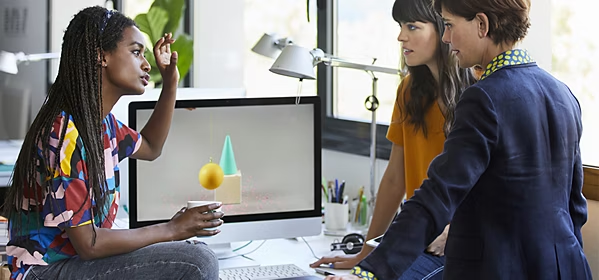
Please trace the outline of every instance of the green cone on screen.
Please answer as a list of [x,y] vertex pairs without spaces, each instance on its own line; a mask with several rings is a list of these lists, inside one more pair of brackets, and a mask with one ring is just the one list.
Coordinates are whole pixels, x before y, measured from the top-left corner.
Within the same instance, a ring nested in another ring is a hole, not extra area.
[[233,175],[237,173],[237,168],[231,140],[229,135],[227,135],[225,139],[220,161],[219,164],[223,170],[225,176],[226,175]]

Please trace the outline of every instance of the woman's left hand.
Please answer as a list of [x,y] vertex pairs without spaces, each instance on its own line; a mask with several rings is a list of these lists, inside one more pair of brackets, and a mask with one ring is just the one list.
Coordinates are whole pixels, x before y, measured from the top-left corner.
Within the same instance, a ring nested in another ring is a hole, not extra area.
[[171,44],[176,41],[172,38],[172,33],[168,33],[159,39],[154,46],[154,54],[156,61],[157,66],[161,74],[163,81],[165,85],[177,86],[180,78],[179,72],[177,68],[178,54],[177,52],[171,52]]
[[445,228],[441,235],[438,236],[427,248],[427,252],[429,252],[434,255],[439,256],[444,256],[444,251],[450,225],[448,224]]

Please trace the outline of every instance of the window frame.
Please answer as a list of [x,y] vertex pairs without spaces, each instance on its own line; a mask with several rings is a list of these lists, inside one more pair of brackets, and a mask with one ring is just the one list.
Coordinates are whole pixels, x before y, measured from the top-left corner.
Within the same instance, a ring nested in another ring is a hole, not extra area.
[[[336,82],[335,72],[333,68],[322,64],[317,65],[317,93],[320,97],[322,101],[323,130],[322,135],[322,148],[330,150],[369,157],[371,140],[370,137],[370,122],[362,122],[333,117],[333,101],[334,85]],[[331,54],[334,49],[336,33],[334,33],[335,27],[337,21],[335,11],[337,0],[317,0],[317,46],[326,53]],[[376,158],[388,160],[390,155],[392,143],[386,139],[386,135],[389,125],[377,124],[376,135]]]

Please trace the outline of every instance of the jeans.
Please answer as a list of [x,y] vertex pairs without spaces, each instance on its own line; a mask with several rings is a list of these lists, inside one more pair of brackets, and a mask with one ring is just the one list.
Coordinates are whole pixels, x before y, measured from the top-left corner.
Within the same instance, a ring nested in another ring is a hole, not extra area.
[[445,257],[441,257],[433,255],[429,253],[425,252],[418,257],[410,267],[409,269],[402,274],[399,280],[442,280],[443,272]]
[[160,243],[148,246],[126,254],[119,255],[87,261],[82,260],[76,257],[52,263],[46,266],[35,266],[30,270],[25,279],[113,279],[124,279],[128,280],[139,279],[197,279],[208,280],[219,279],[218,262],[216,255],[203,243],[193,245],[184,241]]

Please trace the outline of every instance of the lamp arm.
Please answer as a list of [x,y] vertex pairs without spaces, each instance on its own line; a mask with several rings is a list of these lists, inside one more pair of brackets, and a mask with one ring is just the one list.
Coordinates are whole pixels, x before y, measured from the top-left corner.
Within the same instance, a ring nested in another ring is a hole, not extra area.
[[322,57],[314,57],[318,62],[322,62],[330,66],[335,67],[350,68],[362,70],[369,72],[377,72],[390,74],[395,75],[401,74],[401,71],[398,69],[384,67],[367,64],[356,63],[339,58],[326,55]]
[[23,62],[28,61],[37,61],[47,59],[51,59],[60,58],[60,53],[41,53],[37,54],[27,54],[19,55],[17,56],[19,61]]
[[284,47],[288,45],[293,44],[293,42],[291,38],[287,37],[283,38],[282,38],[275,41],[275,46],[282,50]]

